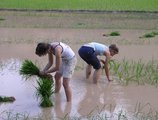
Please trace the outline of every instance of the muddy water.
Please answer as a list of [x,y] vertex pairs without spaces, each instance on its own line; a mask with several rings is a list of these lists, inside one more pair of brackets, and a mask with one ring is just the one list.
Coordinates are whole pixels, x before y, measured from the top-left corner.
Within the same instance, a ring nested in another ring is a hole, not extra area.
[[[39,105],[39,100],[37,100],[35,95],[36,91],[35,86],[37,85],[36,78],[32,77],[30,81],[25,81],[22,76],[19,75],[19,71],[21,64],[24,59],[30,59],[34,62],[37,62],[41,69],[46,63],[47,57],[40,58],[35,55],[34,51],[36,44],[0,44],[0,58],[1,62],[0,71],[0,95],[10,96],[14,96],[16,99],[16,101],[12,103],[0,103],[0,114],[4,111],[11,111],[17,113],[28,114],[33,117],[41,116],[46,119],[50,119],[56,117],[64,117],[68,112],[71,117],[76,116],[85,116],[91,113],[95,114],[99,111],[105,112],[110,115],[114,113],[118,114],[120,110],[123,110],[130,114],[131,110],[133,113],[139,104],[143,107],[143,111],[147,111],[151,108],[154,110],[158,110],[158,106],[156,98],[158,98],[158,90],[155,86],[145,85],[141,86],[136,85],[122,86],[116,79],[112,82],[108,83],[106,78],[103,73],[97,85],[92,84],[92,79],[86,80],[84,76],[84,70],[76,70],[71,82],[71,86],[73,94],[73,99],[72,103],[67,103],[63,88],[61,90],[59,94],[54,94],[51,98],[54,104],[54,107],[48,108],[41,108]],[[153,58],[157,60],[158,59],[158,55],[155,51],[158,47],[158,46],[152,45],[140,46],[142,45],[130,45],[126,46],[122,45],[120,48],[120,54],[113,58],[120,60],[124,58],[135,60],[143,59],[144,61],[148,61]],[[85,65],[78,57],[78,66],[81,64]],[[76,53],[77,51],[78,47],[73,46]]]

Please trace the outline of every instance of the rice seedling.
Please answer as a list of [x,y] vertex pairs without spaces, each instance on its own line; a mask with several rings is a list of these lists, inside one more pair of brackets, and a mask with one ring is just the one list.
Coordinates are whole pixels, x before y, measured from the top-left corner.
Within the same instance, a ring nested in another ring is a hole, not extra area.
[[120,36],[120,33],[117,31],[113,31],[115,32],[111,32],[110,34],[104,34],[102,35],[107,37],[110,36]]
[[48,75],[41,75],[39,74],[40,72],[39,68],[30,60],[25,60],[22,64],[21,68],[20,69],[20,74],[24,76],[27,79],[31,77],[32,76],[37,76],[39,79],[37,81],[38,86],[36,87],[35,87],[37,91],[36,90],[36,95],[38,99],[39,97],[41,101],[40,102],[40,106],[45,107],[49,107],[53,106],[52,102],[50,98],[52,96],[54,89],[53,91],[54,85],[54,84],[52,76],[50,74]]
[[143,75],[144,64],[140,61],[139,60],[137,64],[136,62],[135,74],[135,78],[138,82],[139,85],[141,78],[144,74]]
[[131,61],[133,62],[129,61],[128,61],[124,59],[120,62],[116,61],[111,62],[110,66],[110,70],[112,73],[112,74],[117,76],[121,83],[126,84],[124,85],[128,85],[129,82],[134,82],[134,81],[138,83],[139,84],[145,84],[145,83],[157,85],[158,83],[158,74],[157,76],[158,68],[158,64],[152,60],[153,61],[150,61],[146,64],[141,61],[143,60],[139,60],[138,62]]
[[117,31],[113,31],[115,32],[112,32],[108,35],[111,36],[120,36],[120,33]]
[[0,102],[14,102],[15,100],[15,98],[13,97],[1,96],[0,97]]
[[154,35],[158,35],[158,31],[153,31],[152,34]]
[[144,35],[143,34],[143,38],[149,38],[154,37],[156,36],[152,33],[148,33]]
[[50,98],[52,95],[54,91],[52,88],[53,88],[53,81],[49,79],[47,78],[49,77],[42,77],[40,78],[39,78],[38,82],[37,80],[38,87],[36,87],[37,92],[36,93],[37,98],[40,98],[41,103],[40,101],[40,106],[45,107],[49,107],[53,106],[53,104]]
[[147,38],[156,37],[154,36],[158,35],[158,32],[156,31],[154,31],[152,32],[144,34],[142,37],[139,38]]
[[39,71],[40,71],[38,67],[30,60],[25,60],[22,64],[22,65],[20,69],[20,75],[22,75],[26,78],[28,79],[30,77],[35,75],[39,76]]
[[158,84],[158,73],[157,75],[158,71],[153,73],[153,76],[152,81],[153,79],[152,84]]
[[0,21],[4,21],[5,19],[1,17],[0,16]]

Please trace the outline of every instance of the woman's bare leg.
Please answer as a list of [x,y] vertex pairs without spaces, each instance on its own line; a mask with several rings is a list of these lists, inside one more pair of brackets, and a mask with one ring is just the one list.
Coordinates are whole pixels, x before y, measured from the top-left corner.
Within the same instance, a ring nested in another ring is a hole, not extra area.
[[68,78],[63,78],[63,84],[66,96],[67,100],[67,102],[71,102],[72,98],[72,93],[69,83],[70,79]]
[[93,76],[93,83],[96,84],[97,83],[100,76],[100,74],[101,70],[99,69],[97,70],[95,70]]
[[91,73],[92,66],[91,65],[87,65],[86,70],[86,79],[88,79],[90,77]]
[[61,87],[61,77],[62,77],[60,73],[58,72],[56,72],[55,77],[55,93],[59,92]]

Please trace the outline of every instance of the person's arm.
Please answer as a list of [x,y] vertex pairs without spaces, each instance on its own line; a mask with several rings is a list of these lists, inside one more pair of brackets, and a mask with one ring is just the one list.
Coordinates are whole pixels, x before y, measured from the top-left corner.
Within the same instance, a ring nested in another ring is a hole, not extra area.
[[105,53],[106,58],[104,62],[102,62],[104,65],[105,73],[107,78],[109,82],[112,81],[109,76],[109,69],[108,64],[110,59],[110,55],[107,53]]
[[52,68],[46,71],[46,73],[51,73],[56,71],[60,71],[59,70],[61,63],[61,56],[62,48],[61,47],[57,47],[55,50],[55,52],[56,62],[55,67]]
[[43,70],[44,73],[52,66],[53,62],[53,54],[50,52],[48,52],[48,62],[44,69]]

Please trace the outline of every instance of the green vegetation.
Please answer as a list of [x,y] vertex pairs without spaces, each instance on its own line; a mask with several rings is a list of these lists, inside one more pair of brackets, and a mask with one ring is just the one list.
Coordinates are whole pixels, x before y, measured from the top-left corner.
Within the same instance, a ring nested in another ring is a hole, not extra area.
[[36,87],[37,92],[36,93],[37,98],[40,98],[41,101],[40,104],[41,107],[51,107],[53,104],[50,98],[51,97],[53,93],[53,89],[54,85],[53,79],[51,75],[47,75],[41,76],[39,73],[40,71],[38,67],[30,60],[25,60],[22,64],[21,68],[20,69],[20,75],[22,75],[27,79],[31,77],[32,76],[36,76],[34,75],[38,76],[39,79],[37,81],[38,87]]
[[158,63],[153,60],[148,62],[149,63],[144,63],[140,60],[136,62],[134,61],[128,61],[124,59],[120,62],[112,60],[110,62],[110,69],[113,74],[113,75],[117,76],[121,83],[126,84],[124,85],[128,85],[130,81],[131,82],[137,82],[139,84],[147,84],[156,85],[157,87],[158,83],[158,74],[157,76],[158,70]]
[[53,86],[53,80],[51,80],[45,77],[41,78],[38,78],[40,79],[36,82],[38,83],[38,87],[36,87],[37,91],[36,95],[38,99],[39,97],[41,102],[40,105],[40,106],[44,107],[48,107],[53,106],[52,102],[51,102],[50,98],[53,93],[53,88],[52,90]]
[[38,10],[36,9],[47,10],[105,10],[120,11],[124,11],[128,10],[133,11],[157,11],[158,9],[158,1],[156,0],[139,0],[135,1],[131,0],[122,1],[118,0],[97,0],[63,0],[32,0],[11,0],[0,0],[0,8],[19,9],[33,9]]
[[0,102],[14,102],[16,100],[14,99],[16,98],[12,97],[0,96]]
[[154,32],[147,33],[141,37],[139,38],[147,38],[156,37],[154,36],[158,35],[158,31],[152,31]]
[[22,65],[20,69],[20,75],[22,75],[26,77],[24,78],[28,78],[34,75],[40,76],[39,75],[39,71],[40,71],[38,67],[31,61],[29,60],[25,60],[22,64]]
[[120,36],[120,33],[117,31],[113,31],[115,32],[112,32],[108,35],[113,36]]
[[104,34],[102,35],[108,37],[111,36],[120,36],[120,33],[117,31],[113,31],[115,32],[111,32],[110,34]]
[[5,19],[1,17],[0,16],[0,21],[4,21]]

